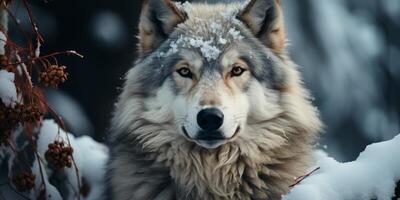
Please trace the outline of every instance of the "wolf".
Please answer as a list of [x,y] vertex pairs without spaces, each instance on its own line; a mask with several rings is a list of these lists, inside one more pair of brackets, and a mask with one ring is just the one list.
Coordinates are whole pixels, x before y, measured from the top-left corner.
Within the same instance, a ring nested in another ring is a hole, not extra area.
[[322,126],[317,109],[312,105],[311,96],[304,86],[296,64],[291,60],[287,51],[283,13],[280,0],[222,1],[181,3],[170,0],[146,0],[143,4],[139,25],[138,44],[138,58],[132,68],[127,72],[123,88],[115,106],[109,140],[111,156],[108,166],[108,180],[110,199],[121,200],[141,199],[162,200],[176,199],[183,200],[220,200],[224,199],[243,200],[278,200],[289,191],[289,187],[297,177],[304,175],[312,163],[312,155],[313,146],[321,131]]

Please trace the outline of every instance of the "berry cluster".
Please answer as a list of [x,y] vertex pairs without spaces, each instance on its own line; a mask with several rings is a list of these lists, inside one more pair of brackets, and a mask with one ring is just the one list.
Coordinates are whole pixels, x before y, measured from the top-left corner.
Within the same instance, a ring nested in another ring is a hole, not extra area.
[[3,122],[8,122],[6,123],[0,123],[0,144],[6,144],[10,137],[11,132],[17,125],[19,121],[18,116],[15,115],[12,108],[6,107],[0,100],[0,121]]
[[67,80],[68,74],[66,71],[66,66],[50,65],[44,71],[39,74],[39,81],[43,84],[48,87],[54,87],[54,88],[58,87],[59,84],[64,82]]
[[0,100],[0,121],[4,122],[8,122],[6,123],[0,123],[0,132],[3,132],[0,136],[0,144],[4,144],[8,139],[11,132],[18,124],[19,123],[30,123],[34,124],[41,120],[41,118],[43,114],[38,107],[39,106],[33,105],[17,104],[13,107],[9,107],[5,106]]
[[14,107],[13,112],[14,110],[13,114],[18,118],[20,122],[24,122],[33,123],[40,121],[41,118],[43,114],[38,107],[39,106],[33,105],[28,105],[18,104]]
[[65,167],[69,167],[69,169],[72,165],[72,155],[73,151],[72,147],[68,146],[65,146],[65,143],[61,141],[56,141],[48,145],[48,149],[45,154],[45,158],[51,167],[57,170],[59,170]]
[[16,188],[19,192],[23,192],[28,191],[34,188],[35,184],[35,175],[31,172],[26,171],[22,171],[22,172],[13,177],[12,180],[13,184],[17,187]]

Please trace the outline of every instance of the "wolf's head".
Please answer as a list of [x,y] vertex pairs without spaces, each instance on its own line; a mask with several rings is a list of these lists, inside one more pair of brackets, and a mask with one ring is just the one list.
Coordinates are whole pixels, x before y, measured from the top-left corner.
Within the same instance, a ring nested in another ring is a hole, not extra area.
[[[114,118],[114,125],[128,131],[135,140],[140,139],[144,146],[156,147],[167,142],[184,138],[206,148],[216,148],[232,141],[263,140],[278,137],[283,141],[288,129],[307,129],[311,132],[316,132],[320,126],[316,112],[308,101],[308,95],[302,88],[295,66],[286,56],[283,18],[279,0],[262,0],[240,1],[228,4],[204,4],[176,3],[170,0],[147,0],[144,4],[140,20],[139,33],[139,58],[135,67],[127,74],[127,81]],[[295,121],[283,117],[289,113]],[[296,128],[291,127],[291,123],[297,123]]]

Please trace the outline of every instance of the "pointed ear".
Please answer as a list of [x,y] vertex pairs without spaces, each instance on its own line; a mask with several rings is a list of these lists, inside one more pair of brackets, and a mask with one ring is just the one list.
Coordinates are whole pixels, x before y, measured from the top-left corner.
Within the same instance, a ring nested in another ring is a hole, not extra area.
[[186,14],[177,8],[175,4],[172,0],[145,0],[142,9],[139,26],[139,43],[138,45],[139,49],[139,53],[141,57],[151,52],[159,46],[175,28],[177,24],[182,23],[186,18]]
[[242,12],[240,12],[238,17],[253,33],[256,37],[260,39],[263,43],[274,51],[278,53],[282,53],[284,51],[286,42],[283,15],[280,0],[251,0]]

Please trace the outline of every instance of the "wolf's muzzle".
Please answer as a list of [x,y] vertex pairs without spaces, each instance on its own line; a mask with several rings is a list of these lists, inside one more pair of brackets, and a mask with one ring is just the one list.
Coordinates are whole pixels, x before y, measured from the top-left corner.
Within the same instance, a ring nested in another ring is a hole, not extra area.
[[218,130],[222,125],[224,120],[224,117],[223,112],[216,108],[207,108],[200,111],[197,116],[197,122],[200,128],[207,132],[213,132]]

